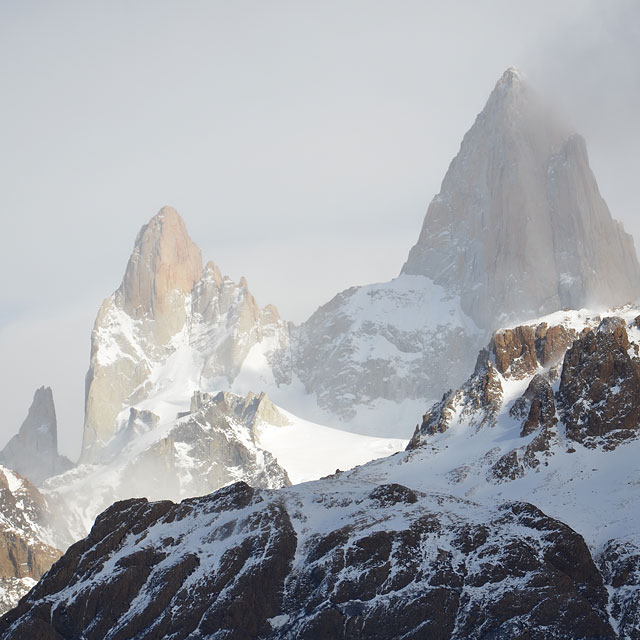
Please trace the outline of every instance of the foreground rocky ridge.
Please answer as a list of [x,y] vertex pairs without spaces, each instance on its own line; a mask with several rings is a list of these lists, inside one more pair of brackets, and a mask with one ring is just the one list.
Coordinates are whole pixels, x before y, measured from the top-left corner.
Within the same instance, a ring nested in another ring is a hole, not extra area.
[[74,545],[20,604],[0,620],[0,632],[5,639],[18,632],[39,640],[76,637],[108,639],[172,637],[295,638],[512,638],[525,634],[527,638],[616,638],[606,612],[608,597],[602,578],[581,536],[528,503],[510,502],[489,508],[443,495],[416,492],[400,485],[364,485],[339,478],[269,493],[238,483],[206,497],[175,503],[134,500],[115,504],[98,518],[89,536]]

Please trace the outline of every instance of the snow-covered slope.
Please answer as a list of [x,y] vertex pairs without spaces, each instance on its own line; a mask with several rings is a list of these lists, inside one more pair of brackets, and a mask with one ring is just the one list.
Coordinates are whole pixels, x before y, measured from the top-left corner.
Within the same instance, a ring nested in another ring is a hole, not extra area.
[[314,480],[333,473],[337,470],[346,470],[373,460],[388,456],[403,449],[408,441],[401,439],[371,437],[355,434],[305,421],[286,411],[280,411],[290,423],[283,426],[276,426],[263,422],[258,430],[258,444],[275,456],[282,467],[286,469],[287,473],[293,484]]

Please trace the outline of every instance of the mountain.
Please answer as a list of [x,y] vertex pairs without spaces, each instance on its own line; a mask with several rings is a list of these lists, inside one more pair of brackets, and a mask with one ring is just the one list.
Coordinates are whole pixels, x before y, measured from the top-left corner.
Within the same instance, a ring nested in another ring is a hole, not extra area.
[[48,478],[70,469],[73,465],[72,461],[58,453],[57,438],[57,423],[52,391],[49,387],[42,387],[37,389],[27,415],[18,433],[11,439],[0,453],[0,464],[16,471],[38,485]]
[[288,331],[273,305],[259,309],[244,279],[238,285],[222,275],[215,264],[209,262],[203,270],[200,249],[192,242],[180,215],[172,207],[164,207],[139,232],[121,284],[117,291],[104,302],[98,314],[92,334],[91,361],[86,384],[86,411],[81,462],[99,462],[104,447],[129,421],[129,408],[155,395],[163,395],[162,406],[153,408],[161,419],[174,418],[178,412],[188,409],[192,393],[202,388],[225,388],[234,381],[251,350],[258,344],[271,365],[271,379],[279,377],[278,353],[285,359],[288,345]]
[[64,527],[54,504],[48,501],[27,479],[8,469],[0,466],[0,613],[4,613],[16,605],[21,597],[27,593],[62,554],[56,546],[66,545],[71,541],[68,532],[64,533]]
[[[86,388],[86,411],[82,453],[78,467],[47,481],[42,490],[65,505],[75,538],[86,536],[96,516],[115,501],[142,495],[152,499],[170,498],[176,500],[207,493],[240,479],[258,487],[271,488],[290,485],[289,472],[296,481],[313,479],[334,471],[339,464],[348,468],[404,447],[407,439],[377,438],[344,434],[294,415],[273,404],[265,391],[285,399],[305,397],[307,406],[313,401],[293,378],[290,325],[281,320],[273,304],[260,309],[244,278],[237,284],[223,275],[212,261],[203,268],[200,250],[192,241],[178,212],[170,207],[163,207],[139,232],[120,287],[101,305],[92,334],[91,359]],[[287,467],[277,461],[281,456]]]
[[438,194],[429,206],[417,244],[412,248],[402,273],[424,275],[460,298],[462,308],[479,326],[493,329],[507,321],[533,317],[561,309],[616,305],[635,300],[640,294],[640,271],[632,239],[612,217],[600,193],[589,165],[585,141],[562,124],[515,69],[510,68],[503,74],[471,129],[465,135],[458,154],[451,163]]
[[177,505],[167,501],[151,503],[141,499],[117,503],[99,516],[89,536],[72,547],[25,599],[0,620],[0,632],[5,639],[17,632],[43,638],[76,637],[91,639],[222,637],[231,639],[356,638],[457,638],[605,639],[617,637],[607,615],[608,594],[600,574],[581,536],[526,502],[506,502],[490,507],[432,492],[418,492],[397,484],[367,485],[337,477],[277,491],[258,490],[240,482],[208,496],[183,501]]
[[497,83],[481,113],[463,139],[460,150],[447,171],[440,191],[428,208],[417,244],[412,248],[399,277],[387,283],[347,289],[319,309],[297,330],[294,354],[296,373],[321,407],[347,423],[342,426],[385,436],[398,427],[386,421],[389,404],[407,419],[417,402],[433,402],[446,390],[460,385],[475,362],[475,355],[494,330],[508,322],[534,317],[564,308],[607,307],[636,300],[640,294],[640,271],[632,239],[609,212],[590,169],[584,140],[565,126],[515,69],[508,69]]
[[[584,141],[559,119],[515,69],[508,69],[497,83],[447,171],[441,189],[428,208],[417,244],[412,248],[399,276],[388,282],[347,289],[322,306],[299,326],[284,322],[272,304],[260,309],[243,279],[237,284],[224,277],[213,262],[202,268],[201,255],[176,210],[165,206],[139,233],[120,288],[104,303],[94,327],[90,370],[87,379],[86,414],[82,462],[97,462],[102,449],[127,422],[129,408],[156,397],[164,405],[171,387],[171,413],[185,410],[193,391],[267,392],[274,402],[306,420],[369,435],[406,438],[411,435],[409,427],[424,406],[463,382],[478,350],[501,324],[566,308],[610,306],[635,300],[640,294],[640,270],[632,239],[610,215],[590,169]],[[183,389],[178,385],[175,368],[179,366]]]
[[[121,286],[103,304],[93,329],[82,455],[79,466],[43,483],[45,496],[65,508],[73,538],[82,538],[3,622],[5,635],[18,629],[53,637],[147,637],[194,632],[232,637],[386,637],[400,624],[403,637],[547,637],[640,638],[640,557],[637,482],[640,417],[640,309],[630,304],[601,314],[604,306],[637,298],[640,272],[631,240],[609,214],[590,170],[583,141],[558,121],[515,70],[506,71],[466,137],[426,215],[422,232],[399,276],[390,282],[351,288],[337,295],[298,327],[282,320],[274,306],[259,307],[244,279],[235,284],[211,262],[205,266],[177,211],[166,206],[139,231]],[[424,407],[429,407],[404,453],[401,439],[368,438],[345,430],[408,437]],[[571,312],[560,308],[588,304],[595,306]],[[339,432],[316,422],[342,426]]]
[[[251,488],[241,481],[204,497],[173,503],[136,499],[114,504],[97,519],[88,537],[74,545],[20,604],[0,620],[3,638],[15,632],[94,638],[221,636],[232,638],[386,638],[391,637],[625,639],[640,639],[640,542],[640,494],[637,490],[640,453],[640,307],[626,306],[600,315],[589,310],[563,311],[497,331],[478,356],[476,367],[466,383],[429,408],[406,451],[309,483],[275,490]],[[246,412],[240,402],[233,412]]]

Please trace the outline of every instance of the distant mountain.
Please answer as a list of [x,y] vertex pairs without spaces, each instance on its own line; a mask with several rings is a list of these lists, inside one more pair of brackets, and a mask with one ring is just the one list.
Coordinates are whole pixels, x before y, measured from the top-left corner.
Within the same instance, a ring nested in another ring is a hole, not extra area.
[[[566,308],[610,306],[635,300],[640,294],[640,269],[631,238],[611,216],[590,170],[584,141],[560,120],[514,68],[505,71],[463,142],[426,214],[421,234],[398,278],[386,283],[355,287],[338,294],[298,327],[281,320],[275,306],[259,307],[244,282],[233,283],[211,262],[203,271],[200,251],[189,237],[182,219],[172,207],[165,207],[140,231],[120,288],[103,304],[93,332],[91,366],[87,379],[86,417],[82,461],[98,461],[100,450],[128,420],[128,409],[158,393],[158,384],[174,386],[174,403],[187,404],[193,391],[267,392],[277,404],[309,420],[369,435],[408,437],[407,425],[417,418],[421,406],[461,383],[474,363],[475,353],[501,324]],[[179,366],[185,388],[179,390],[169,368]]]
[[72,461],[58,453],[57,436],[57,423],[52,392],[50,388],[41,387],[35,392],[33,401],[29,409],[28,414],[19,431],[7,444],[0,453],[0,463],[26,477],[33,483],[38,485],[48,478],[70,469],[73,465]]
[[347,289],[319,309],[297,330],[294,353],[296,372],[309,392],[316,393],[319,406],[361,429],[366,425],[380,435],[389,435],[394,423],[376,425],[388,404],[415,410],[414,400],[434,401],[445,391],[462,383],[475,361],[477,351],[501,325],[567,308],[608,307],[636,300],[640,294],[640,271],[632,239],[611,216],[590,170],[584,141],[559,120],[515,69],[508,69],[498,82],[447,171],[440,191],[428,208],[417,244],[413,247],[399,277],[387,283]]
[[617,305],[636,300],[640,294],[640,271],[632,239],[611,216],[590,169],[584,140],[560,121],[516,69],[510,68],[502,76],[475,122],[462,141],[460,151],[450,165],[439,192],[428,209],[419,238],[403,268],[403,273],[424,275],[460,298],[462,309],[480,326],[491,330],[510,321],[533,317],[561,309]]
[[130,407],[164,390],[164,404],[152,410],[164,418],[188,407],[192,393],[202,388],[219,390],[218,380],[224,379],[224,387],[235,380],[250,350],[256,345],[261,346],[274,374],[279,375],[278,358],[287,356],[288,330],[273,306],[259,309],[244,280],[237,284],[222,276],[218,268],[211,262],[203,270],[200,250],[191,240],[178,213],[172,207],[164,207],[139,233],[121,285],[101,306],[92,335],[91,362],[86,384],[86,411],[81,462],[94,462],[100,459],[102,449],[128,421]]

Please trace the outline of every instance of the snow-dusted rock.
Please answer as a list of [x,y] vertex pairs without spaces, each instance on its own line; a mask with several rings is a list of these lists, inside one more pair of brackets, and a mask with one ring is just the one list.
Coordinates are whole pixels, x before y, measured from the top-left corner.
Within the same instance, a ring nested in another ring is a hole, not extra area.
[[41,577],[62,554],[56,546],[66,546],[70,541],[69,533],[65,531],[55,504],[47,500],[29,480],[6,468],[0,466],[0,612],[3,613],[16,605],[19,599],[29,591]]
[[[320,308],[296,330],[294,345],[295,371],[309,392],[315,393],[320,406],[347,422],[355,417],[360,409],[373,408],[361,422],[376,424],[375,408],[381,400],[400,404],[404,401],[433,398],[444,389],[459,384],[472,365],[478,349],[485,340],[485,336],[461,310],[458,298],[422,276],[402,275],[391,282],[351,288],[341,293]],[[388,425],[386,435],[392,435],[393,425]]]
[[289,476],[272,454],[261,446],[260,436],[263,429],[287,424],[287,420],[264,394],[241,397],[228,393],[208,394],[197,391],[192,395],[191,410],[168,422],[162,422],[153,412],[131,409],[126,427],[119,431],[102,453],[102,461],[96,464],[83,464],[68,472],[52,478],[43,485],[43,492],[63,505],[76,540],[86,535],[97,515],[115,501],[141,496],[151,499],[181,499],[208,493],[241,479],[256,487],[273,488],[290,485]]
[[95,639],[217,637],[280,640],[297,638],[372,639],[432,637],[446,639],[527,637],[533,640],[616,638],[607,616],[607,591],[582,537],[526,502],[509,502],[489,508],[440,494],[417,492],[397,484],[380,485],[352,483],[339,477],[279,491],[255,490],[241,482],[211,495],[176,504],[139,499],[118,503],[99,516],[89,536],[71,548],[19,606],[0,620],[2,637],[15,633]]
[[27,415],[18,433],[11,439],[0,453],[0,463],[26,477],[34,484],[39,485],[47,478],[65,471],[73,466],[72,461],[58,453],[57,438],[57,423],[52,391],[48,386],[37,389]]

